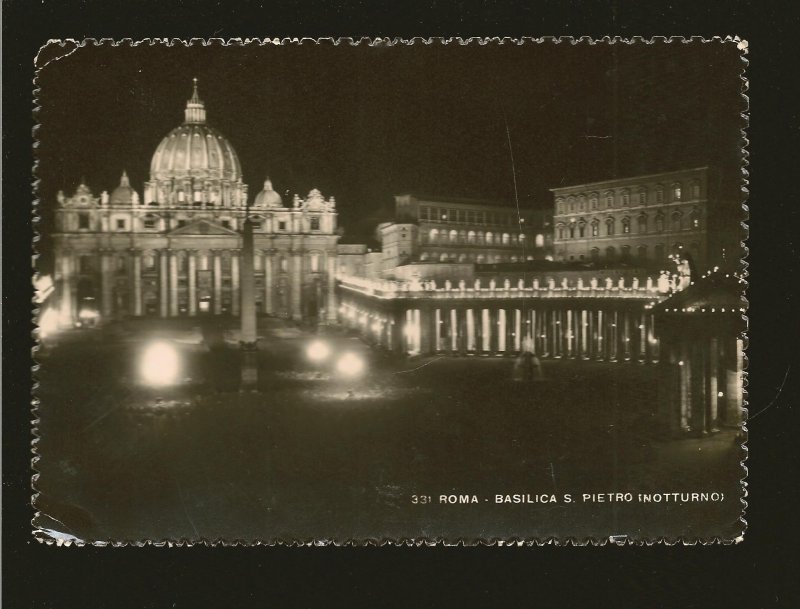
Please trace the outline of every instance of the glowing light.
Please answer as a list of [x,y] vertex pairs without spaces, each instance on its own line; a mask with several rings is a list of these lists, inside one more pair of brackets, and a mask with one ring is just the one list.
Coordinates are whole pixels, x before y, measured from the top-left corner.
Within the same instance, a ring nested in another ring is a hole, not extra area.
[[721,398],[722,397],[724,397],[724,393],[721,391],[719,391],[717,395]]
[[306,350],[306,354],[309,359],[314,362],[321,362],[325,360],[330,356],[331,350],[328,344],[321,340],[313,340],[308,346]]
[[57,331],[59,324],[59,315],[55,309],[49,308],[43,312],[39,319],[39,333],[41,338],[43,339],[53,334]]
[[173,384],[177,382],[179,376],[180,368],[178,352],[171,344],[162,341],[156,342],[147,347],[142,357],[141,372],[143,380],[150,385],[155,386],[164,386]]
[[342,355],[337,362],[336,367],[337,371],[344,376],[351,377],[355,377],[363,373],[365,366],[364,360],[356,354],[351,352],[349,352]]
[[683,362],[682,360],[678,362],[679,367],[680,366],[683,366],[684,364],[684,360]]
[[95,310],[86,308],[80,311],[78,316],[80,320],[85,321],[95,320],[99,317],[99,313]]

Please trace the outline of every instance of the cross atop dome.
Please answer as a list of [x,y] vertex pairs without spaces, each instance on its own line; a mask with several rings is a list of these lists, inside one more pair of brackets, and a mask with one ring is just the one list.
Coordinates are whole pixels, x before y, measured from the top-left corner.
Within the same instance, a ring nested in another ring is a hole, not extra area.
[[193,77],[193,92],[191,97],[187,102],[185,113],[185,124],[205,124],[206,120],[206,111],[204,106],[204,102],[200,99],[198,91],[198,79]]

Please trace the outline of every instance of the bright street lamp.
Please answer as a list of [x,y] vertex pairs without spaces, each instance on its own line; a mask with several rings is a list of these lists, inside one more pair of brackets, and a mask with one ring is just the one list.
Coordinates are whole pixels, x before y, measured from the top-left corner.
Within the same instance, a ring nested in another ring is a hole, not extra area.
[[158,341],[148,346],[143,353],[140,370],[142,378],[147,385],[161,387],[177,383],[180,371],[179,353],[174,346],[164,341]]
[[351,352],[346,352],[338,360],[336,364],[337,371],[342,375],[348,377],[355,377],[359,375],[364,371],[365,365],[363,358],[356,354]]
[[329,358],[331,351],[330,346],[325,342],[321,340],[315,340],[309,344],[306,350],[306,354],[309,360],[316,363],[322,362]]

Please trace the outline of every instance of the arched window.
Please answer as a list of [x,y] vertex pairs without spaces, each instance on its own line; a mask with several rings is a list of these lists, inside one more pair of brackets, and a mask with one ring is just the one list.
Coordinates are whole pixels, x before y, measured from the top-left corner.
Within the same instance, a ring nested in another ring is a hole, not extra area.
[[621,248],[621,260],[625,262],[629,262],[631,257],[630,252],[630,246],[626,245]]
[[463,230],[460,230],[458,234],[458,242],[461,243],[467,243],[467,232]]
[[146,270],[154,270],[156,262],[155,257],[152,253],[148,253],[143,256],[143,265]]
[[600,252],[599,248],[596,247],[591,249],[590,256],[591,254],[591,260],[594,262],[598,262],[600,258]]
[[580,195],[578,198],[578,210],[582,212],[586,210],[586,199],[585,195]]
[[476,240],[476,235],[475,231],[470,230],[467,234],[467,243],[470,244],[475,244]]
[[606,207],[607,208],[613,208],[614,206],[614,193],[611,191],[607,191],[605,195]]
[[492,245],[494,240],[492,232],[486,232],[485,237],[485,243],[488,245]]
[[621,222],[622,226],[622,230],[623,234],[630,234],[631,230],[631,222],[629,217],[624,217]]
[[510,258],[510,262],[515,263],[519,261],[519,260],[518,256],[514,255],[513,254]]
[[570,196],[569,198],[568,196],[568,209],[571,214],[575,211],[575,198],[574,196]]
[[590,209],[593,210],[597,210],[598,208],[599,197],[598,193],[592,193],[590,196]]
[[637,247],[637,259],[641,262],[642,262],[646,261],[647,257],[647,246],[643,245],[641,245]]
[[615,234],[615,221],[613,217],[610,217],[606,219],[606,224],[607,230],[606,235],[611,236]]
[[448,255],[447,253],[443,253],[441,254],[440,255],[440,262],[447,262],[448,260]]
[[627,189],[622,192],[622,204],[625,208],[626,207],[630,206],[630,193]]
[[655,222],[656,232],[660,232],[659,233],[664,231],[664,218],[663,214],[660,213],[656,215]]
[[594,219],[591,223],[591,233],[592,237],[598,237],[599,235],[599,230],[600,222],[598,219]]
[[610,261],[612,261],[616,260],[616,251],[614,247],[610,246],[606,248],[606,259]]
[[280,271],[284,273],[288,271],[288,259],[285,257],[281,257],[279,261],[279,265]]
[[563,224],[559,224],[557,228],[557,232],[559,240],[560,239],[564,239],[565,237],[565,227]]
[[579,237],[584,239],[585,235],[586,222],[582,220],[578,225]]
[[672,201],[682,201],[682,188],[680,182],[677,182],[672,185],[671,193],[672,191]]
[[157,228],[158,222],[158,216],[151,214],[146,214],[143,219],[143,224],[144,228],[149,230]]
[[643,206],[647,205],[647,190],[643,188],[641,188],[638,192],[638,204]]
[[310,261],[310,272],[319,272],[320,268],[320,254],[315,252],[310,254],[309,263]]
[[544,247],[544,235],[542,234],[537,234],[535,238],[535,247],[540,248]]
[[556,208],[557,214],[564,214],[565,212],[564,207],[564,203],[563,199],[559,198],[560,199],[556,199]]
[[437,243],[438,239],[439,232],[436,228],[430,230],[429,235],[429,239],[430,243]]
[[520,245],[524,245],[526,240],[526,238],[525,234],[519,234],[518,237],[518,242]]
[[662,186],[658,186],[656,190],[656,203],[660,205],[661,204],[663,204],[664,200],[664,194]]
[[690,217],[690,221],[691,229],[696,230],[701,228],[700,212],[696,208],[692,210]]
[[427,252],[423,252],[420,256],[420,261],[426,261],[429,259],[429,255]]
[[481,244],[485,243],[485,240],[483,231],[477,231],[476,236],[476,242],[477,244]]
[[648,229],[647,224],[647,214],[642,214],[638,216],[637,225],[637,230],[639,234],[646,234]]
[[682,215],[680,211],[676,211],[671,214],[671,231],[681,231],[681,219]]
[[691,197],[694,199],[699,199],[700,197],[700,185],[698,181],[694,180],[691,184]]
[[483,264],[485,261],[485,255],[483,254],[478,254],[476,258],[476,263],[479,264]]
[[452,243],[456,243],[457,241],[458,234],[456,230],[451,230],[449,233],[449,242]]
[[505,245],[509,245],[510,243],[510,235],[507,233],[503,233],[502,236],[502,244]]
[[571,222],[569,226],[569,238],[574,238],[575,236],[576,225],[575,222]]
[[462,263],[467,261],[467,255],[462,253],[458,257],[458,262]]

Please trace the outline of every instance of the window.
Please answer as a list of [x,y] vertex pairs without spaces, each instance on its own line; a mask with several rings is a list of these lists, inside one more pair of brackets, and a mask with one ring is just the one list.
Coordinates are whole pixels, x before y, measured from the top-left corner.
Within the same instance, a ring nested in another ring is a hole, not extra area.
[[582,238],[585,236],[585,229],[586,225],[585,222],[581,222],[578,226],[579,233],[579,237]]
[[660,205],[661,204],[663,204],[664,200],[664,195],[663,190],[660,186],[656,191],[656,203]]
[[544,235],[542,234],[537,234],[535,238],[535,247],[540,248],[544,247]]
[[152,229],[156,228],[157,221],[157,217],[153,215],[149,214],[144,217],[144,229]]
[[574,212],[575,210],[575,198],[573,197],[569,197],[568,200],[568,209],[570,213]]
[[606,222],[607,230],[606,235],[611,236],[615,234],[615,222],[614,218],[607,218]]
[[691,186],[691,195],[693,199],[699,199],[700,197],[700,185],[697,181],[693,181],[692,185]]
[[320,255],[317,253],[312,253],[310,256],[310,268],[311,272],[318,272],[320,264]]
[[647,205],[647,191],[644,189],[640,189],[638,193],[638,204],[643,206]]
[[673,201],[682,201],[682,189],[680,183],[675,183],[672,187],[672,197]]
[[621,252],[621,259],[626,262],[630,261],[630,246],[626,246],[628,245],[622,247]]
[[596,219],[592,221],[591,226],[591,233],[592,237],[598,237],[599,235],[599,228],[600,224],[599,220]]
[[151,254],[148,254],[143,257],[143,265],[146,270],[154,270],[156,264],[155,260],[155,256]]
[[563,224],[559,224],[557,228],[557,232],[559,240],[560,239],[564,239],[565,237],[565,228]]
[[622,198],[622,205],[626,207],[630,205],[630,195],[629,191],[625,190],[627,191],[623,191]]
[[606,258],[610,261],[614,261],[616,258],[616,251],[614,247],[610,246],[606,248]]
[[510,235],[507,233],[503,233],[502,238],[502,244],[505,245],[509,245],[510,243]]
[[656,231],[660,233],[664,231],[664,215],[659,213],[656,217],[655,221]]
[[523,234],[519,234],[518,237],[518,242],[520,245],[524,245],[526,240],[526,236]]
[[320,229],[320,218],[318,217],[314,217],[310,218],[310,230],[315,231],[321,230]]
[[448,258],[448,254],[447,253],[443,253],[441,254],[440,255],[440,262],[447,262]]
[[655,246],[655,259],[660,262],[664,260],[665,256],[665,247],[663,244],[659,244]]
[[493,233],[491,232],[486,232],[485,239],[486,244],[488,245],[492,245],[493,243]]
[[419,210],[419,217],[420,219],[424,219],[426,220],[430,218],[430,208],[427,206],[421,206]]
[[647,217],[645,214],[641,214],[638,218],[637,222],[638,226],[638,233],[643,234],[647,232]]
[[646,260],[647,258],[647,246],[643,245],[641,245],[637,247],[637,259],[642,262]]
[[599,248],[594,248],[593,247],[590,253],[591,259],[594,262],[598,262],[600,257],[600,252]]
[[599,197],[596,193],[593,193],[590,198],[590,209],[592,210],[596,210],[598,209]]
[[613,208],[614,206],[614,196],[613,192],[609,191],[610,192],[607,192],[605,196],[606,202],[606,207],[609,208]]
[[691,227],[694,230],[700,229],[701,226],[700,215],[699,211],[695,209],[692,212],[690,217]]
[[281,231],[285,231],[286,229],[286,221],[279,221],[278,224],[278,230]]
[[458,239],[458,234],[456,230],[451,230],[449,233],[449,242],[452,243],[456,243]]
[[178,227],[181,227],[186,226],[187,222],[185,219],[182,219],[178,221]]
[[125,230],[126,228],[126,221],[123,219],[117,219],[116,222],[116,226],[117,230]]
[[681,213],[678,211],[671,213],[671,231],[677,231],[681,230]]
[[476,235],[475,231],[469,231],[467,234],[467,243],[470,244],[475,244],[476,240]]
[[[224,228],[231,228],[231,224],[229,220],[223,220],[222,219],[221,224]],[[184,222],[186,221],[181,221]],[[179,224],[180,226],[180,221]]]
[[126,258],[123,256],[118,256],[116,259],[116,269],[118,273],[124,273],[126,269]]
[[288,271],[288,259],[284,257],[280,257],[279,265],[280,271],[284,273]]
[[431,229],[429,235],[429,239],[430,243],[434,244],[437,243],[438,239],[438,235],[439,233],[438,229]]
[[88,213],[78,213],[78,229],[90,229],[90,218]]
[[622,230],[623,234],[630,234],[631,230],[631,226],[630,218],[626,217],[622,219]]
[[556,208],[557,214],[563,214],[564,212],[564,203],[562,199],[557,199],[556,202]]
[[485,255],[483,254],[479,254],[476,258],[476,263],[481,264],[483,264],[485,261]]
[[578,197],[578,208],[581,212],[586,210],[586,198],[583,194]]
[[571,222],[569,226],[569,235],[570,239],[575,237],[575,232],[576,226],[574,222]]

